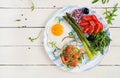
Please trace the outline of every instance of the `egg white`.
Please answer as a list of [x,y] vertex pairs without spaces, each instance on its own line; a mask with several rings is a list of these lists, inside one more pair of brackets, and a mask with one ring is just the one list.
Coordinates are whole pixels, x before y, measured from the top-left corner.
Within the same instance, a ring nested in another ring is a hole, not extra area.
[[59,23],[63,26],[64,30],[62,34],[63,35],[57,36],[56,36],[52,33],[51,29],[53,25],[57,24],[57,22],[53,20],[53,23],[51,23],[47,31],[48,37],[48,41],[51,42],[53,41],[57,43],[55,44],[60,48],[62,48],[63,44],[64,46],[65,44],[66,43],[71,39],[67,38],[66,40],[62,41],[64,37],[68,36],[68,33],[71,32],[72,29],[70,25],[64,20]]

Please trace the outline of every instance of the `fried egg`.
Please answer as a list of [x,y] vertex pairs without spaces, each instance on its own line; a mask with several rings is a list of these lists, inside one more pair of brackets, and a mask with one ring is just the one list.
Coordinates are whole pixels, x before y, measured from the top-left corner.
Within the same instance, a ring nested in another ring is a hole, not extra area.
[[51,30],[53,35],[58,36],[62,35],[64,31],[64,30],[63,26],[60,24],[56,24],[52,26]]

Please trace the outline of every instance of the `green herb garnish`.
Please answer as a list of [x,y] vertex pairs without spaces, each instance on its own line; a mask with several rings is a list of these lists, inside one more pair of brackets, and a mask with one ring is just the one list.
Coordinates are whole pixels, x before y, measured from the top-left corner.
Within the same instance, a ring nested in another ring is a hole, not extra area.
[[61,56],[59,57],[64,56],[66,55],[64,51],[63,49],[63,52],[59,55]]
[[[75,39],[75,36],[72,32],[69,32],[67,37],[66,35],[62,40],[62,42],[67,38],[71,38]],[[76,41],[77,40],[75,40],[75,41]]]
[[75,38],[75,35],[71,32],[68,33],[69,37],[70,38]]
[[108,24],[112,24],[112,21],[116,19],[114,17],[118,15],[114,14],[117,12],[118,8],[117,9],[118,4],[119,3],[115,4],[115,5],[113,9],[114,10],[108,10],[107,7],[105,13],[104,11],[105,19],[106,19]]
[[104,31],[101,31],[97,34],[95,35],[93,34],[88,37],[92,37],[93,38],[88,40],[91,42],[92,46],[96,51],[100,51],[102,55],[103,53],[104,55],[104,49],[109,45],[111,40],[109,36],[107,36],[108,29]]
[[31,38],[33,37],[29,37],[29,39],[32,43],[33,42],[39,38],[42,32],[43,31],[40,31],[37,37]]
[[30,0],[31,6],[31,7],[32,12],[35,8],[35,6],[32,0]]
[[58,46],[57,48],[56,42],[53,41],[48,43],[50,44],[52,48],[54,48],[53,52],[52,52],[54,57],[56,57],[55,53],[57,50],[61,50]]
[[70,66],[72,62],[71,61],[66,64],[67,68],[73,68]]
[[110,1],[108,0],[102,0],[102,4],[108,3]]
[[58,16],[54,19],[57,20],[60,25],[61,20],[62,21],[60,17]]
[[100,0],[93,0],[92,3],[93,4],[99,1]]
[[[110,1],[108,0],[101,0],[102,2],[102,4],[108,3]],[[98,2],[100,0],[93,0],[92,3],[93,4]]]
[[57,49],[61,50],[60,49],[60,48],[57,47],[56,42],[53,41],[48,43],[51,44],[51,47]]
[[34,38],[29,37],[29,39],[31,42],[35,42],[33,41],[36,40],[40,37],[38,36]]
[[54,49],[53,54],[54,57],[56,57],[55,53],[57,50],[58,49]]
[[21,21],[21,19],[17,19],[14,21],[19,22]]

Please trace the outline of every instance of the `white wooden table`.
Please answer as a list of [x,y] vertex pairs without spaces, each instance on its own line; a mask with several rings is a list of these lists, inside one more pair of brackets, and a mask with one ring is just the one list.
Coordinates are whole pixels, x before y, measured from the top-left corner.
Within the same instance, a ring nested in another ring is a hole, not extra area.
[[[29,37],[36,37],[41,30],[44,30],[45,25],[48,20],[51,16],[55,12],[61,8],[66,6],[69,5],[89,6],[103,16],[103,12],[107,6],[111,9],[112,9],[115,3],[119,2],[120,3],[120,0],[112,0],[107,4],[103,5],[102,3],[101,5],[101,1],[97,3],[92,5],[91,2],[93,0],[33,0],[33,1],[35,5],[35,10],[31,12],[31,6],[29,0],[0,0],[0,78],[57,78],[107,78],[120,78],[120,4],[119,5],[119,11],[117,12],[118,16],[117,16],[115,21],[113,21],[113,25],[110,25],[111,38],[112,38],[111,46],[109,52],[99,66],[91,70],[86,72],[74,73],[70,73],[62,70],[57,67],[48,57],[44,49],[43,45],[42,36],[37,40],[33,43],[28,40]],[[15,22],[16,19],[21,19],[21,21],[19,22]],[[26,26],[25,28],[20,28],[23,27]]]

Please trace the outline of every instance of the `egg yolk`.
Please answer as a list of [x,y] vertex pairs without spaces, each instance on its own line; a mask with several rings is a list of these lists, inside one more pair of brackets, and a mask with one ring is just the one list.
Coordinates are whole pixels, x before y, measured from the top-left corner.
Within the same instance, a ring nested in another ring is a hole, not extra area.
[[60,24],[57,24],[53,25],[51,30],[52,32],[55,36],[59,36],[63,34],[64,30],[63,26]]

